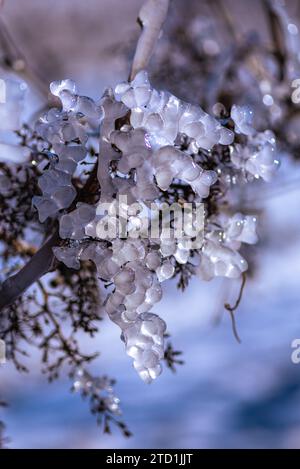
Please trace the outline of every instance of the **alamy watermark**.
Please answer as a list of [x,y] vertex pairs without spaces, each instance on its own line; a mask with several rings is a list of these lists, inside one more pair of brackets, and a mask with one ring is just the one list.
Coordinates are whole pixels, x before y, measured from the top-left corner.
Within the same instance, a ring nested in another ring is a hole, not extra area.
[[295,88],[291,96],[291,99],[294,104],[299,104],[300,102],[300,78],[293,80],[292,84],[292,88]]
[[179,240],[184,241],[186,246],[190,249],[198,249],[203,245],[204,231],[205,211],[203,203],[178,202],[170,204],[153,202],[148,204],[137,202],[129,204],[126,195],[120,195],[119,199],[107,203],[103,202],[98,205],[96,213],[98,220],[96,227],[96,236],[101,239],[131,238],[135,239],[142,238],[153,240]]
[[291,360],[293,364],[300,364],[300,339],[294,339],[291,344],[291,348],[294,349],[291,355]]

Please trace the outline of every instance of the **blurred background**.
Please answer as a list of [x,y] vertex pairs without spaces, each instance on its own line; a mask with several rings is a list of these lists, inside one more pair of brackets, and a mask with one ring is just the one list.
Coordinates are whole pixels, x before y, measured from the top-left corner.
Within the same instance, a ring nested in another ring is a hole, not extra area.
[[[297,78],[297,59],[293,55],[294,42],[289,42],[288,72],[283,80],[268,54],[274,40],[263,0],[252,0],[250,9],[248,0],[199,1],[195,0],[173,0],[166,28],[150,67],[150,73],[155,83],[210,110],[222,93],[213,93],[208,85],[216,83],[215,66],[220,66],[221,79],[227,80],[227,94],[222,102],[235,94],[238,101],[262,106],[263,98],[256,94],[256,86],[240,59],[241,50],[253,48],[253,55],[248,59],[251,64],[265,53],[268,73],[274,99],[267,121],[280,130],[286,125],[289,147],[282,145],[282,167],[272,184],[258,185],[256,190],[243,195],[245,204],[260,215],[260,244],[246,253],[251,269],[236,317],[238,330],[242,343],[238,344],[233,336],[230,319],[223,306],[226,301],[233,303],[238,295],[240,284],[218,280],[208,283],[193,279],[184,294],[178,291],[174,281],[164,286],[164,297],[154,310],[167,322],[175,348],[183,351],[185,363],[174,375],[166,369],[156,382],[146,385],[140,381],[123,349],[118,328],[107,320],[102,321],[101,330],[92,345],[102,353],[93,366],[93,372],[117,377],[116,392],[121,399],[124,419],[134,435],[126,440],[115,428],[112,435],[103,435],[79,396],[70,394],[70,382],[68,378],[49,384],[41,373],[38,353],[31,352],[30,374],[19,375],[9,363],[0,368],[0,397],[9,402],[9,407],[0,413],[6,424],[11,448],[300,448],[300,366],[291,362],[291,342],[300,336],[300,176],[298,142],[300,135],[299,117],[295,111],[292,121],[281,115],[274,118],[280,107],[293,78]],[[69,77],[77,82],[81,93],[99,100],[105,88],[127,78],[130,64],[139,30],[135,22],[142,0],[5,0],[1,14],[2,36],[9,37],[27,64],[5,64],[3,74],[17,74],[28,83],[27,114],[33,114],[41,105],[43,94],[52,80]],[[295,40],[300,14],[300,2],[289,0],[286,4],[292,31],[291,38]],[[232,59],[231,67],[225,78],[223,65]],[[283,53],[278,43],[272,57]],[[238,77],[242,85],[238,90],[235,83]],[[260,83],[268,80],[260,75]]]

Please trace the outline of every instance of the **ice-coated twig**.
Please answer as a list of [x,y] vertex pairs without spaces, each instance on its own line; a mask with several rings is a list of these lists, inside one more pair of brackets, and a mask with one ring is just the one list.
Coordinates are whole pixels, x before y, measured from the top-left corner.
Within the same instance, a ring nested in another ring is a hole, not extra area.
[[147,0],[139,12],[138,21],[142,28],[142,32],[137,44],[130,74],[130,80],[134,79],[138,72],[146,68],[148,64],[159,36],[167,15],[169,4],[169,0]]

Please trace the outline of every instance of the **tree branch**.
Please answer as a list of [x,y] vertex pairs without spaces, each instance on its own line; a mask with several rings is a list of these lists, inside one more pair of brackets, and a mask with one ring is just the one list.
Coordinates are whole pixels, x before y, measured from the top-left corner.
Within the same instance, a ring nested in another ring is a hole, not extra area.
[[149,62],[167,15],[169,4],[169,0],[147,0],[145,4],[142,7],[139,13],[138,21],[142,28],[142,32],[138,41],[129,78],[130,81],[134,79],[138,72],[146,68]]
[[0,310],[5,307],[11,304],[28,288],[41,277],[50,270],[53,265],[53,261],[54,259],[52,249],[59,241],[58,231],[57,230],[20,271],[3,282],[0,292]]

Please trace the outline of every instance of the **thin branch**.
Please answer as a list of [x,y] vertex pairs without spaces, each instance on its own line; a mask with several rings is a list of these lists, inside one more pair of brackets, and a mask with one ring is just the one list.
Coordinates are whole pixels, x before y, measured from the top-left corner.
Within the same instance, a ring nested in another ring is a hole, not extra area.
[[241,343],[241,340],[237,331],[236,323],[234,314],[241,302],[245,285],[246,281],[246,275],[244,272],[242,275],[242,281],[238,297],[235,304],[231,307],[228,303],[224,305],[225,309],[229,312],[231,318],[232,324],[233,333],[238,343]]
[[10,305],[29,287],[42,276],[50,270],[53,265],[53,255],[52,248],[58,243],[59,239],[57,230],[20,271],[3,282],[0,292],[0,310],[6,306]]
[[146,68],[149,62],[167,15],[169,4],[169,0],[147,0],[145,4],[142,7],[139,13],[138,22],[142,28],[142,32],[138,41],[133,61],[129,79],[130,81],[134,79],[138,72]]

